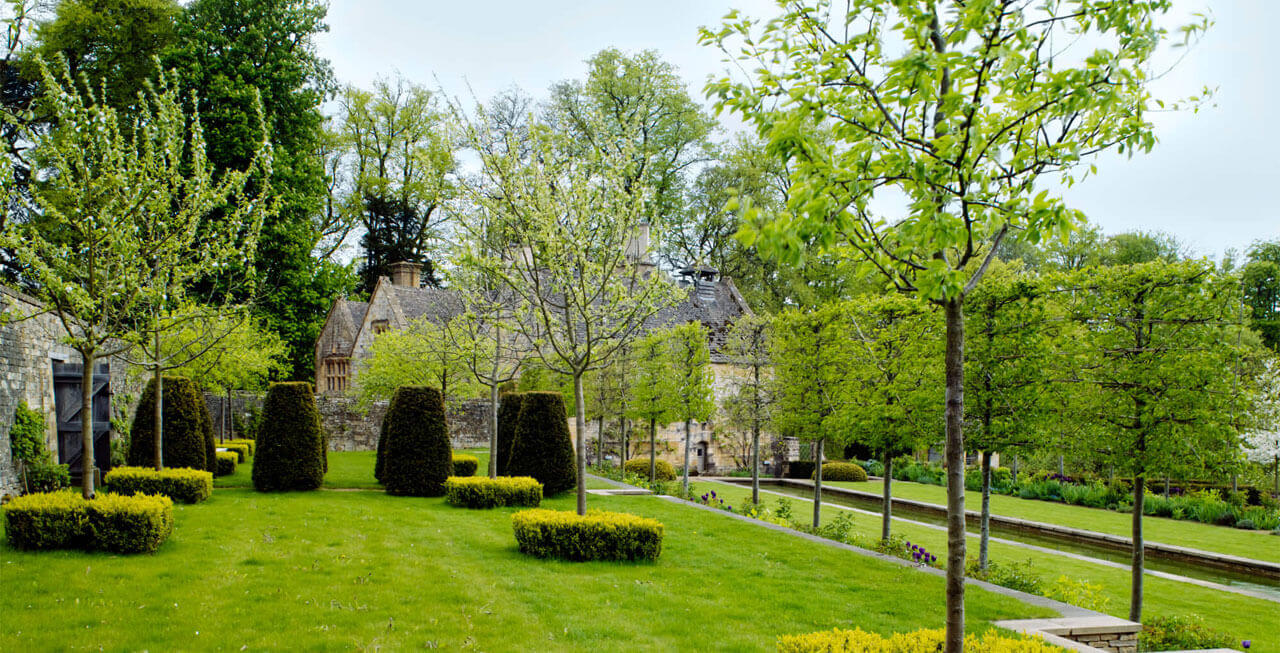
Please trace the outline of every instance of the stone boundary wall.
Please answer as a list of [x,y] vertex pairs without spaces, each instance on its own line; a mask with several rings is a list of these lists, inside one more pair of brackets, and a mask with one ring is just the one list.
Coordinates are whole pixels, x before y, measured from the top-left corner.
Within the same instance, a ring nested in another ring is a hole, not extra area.
[[[251,392],[233,392],[228,400],[228,395],[205,392],[203,397],[211,419],[214,436],[221,439],[245,438],[246,434],[234,430],[237,420],[242,424],[248,421],[251,410],[261,411],[264,395],[259,393]],[[225,410],[229,403],[230,411]]]
[[[355,399],[340,396],[317,395],[316,400],[323,427],[328,437],[328,450],[333,451],[376,451],[382,421],[387,409],[388,401],[375,401],[367,411],[361,409]],[[452,444],[454,449],[481,448],[488,446],[488,402],[484,400],[464,400],[451,406],[447,417]]]

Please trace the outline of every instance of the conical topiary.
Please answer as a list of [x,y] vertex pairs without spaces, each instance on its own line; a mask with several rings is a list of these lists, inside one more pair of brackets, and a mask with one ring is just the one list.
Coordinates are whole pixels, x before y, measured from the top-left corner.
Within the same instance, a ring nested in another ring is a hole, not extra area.
[[510,392],[502,395],[499,407],[497,426],[497,439],[496,472],[499,476],[506,476],[508,467],[522,403],[523,393]]
[[382,480],[388,494],[415,496],[444,496],[444,481],[452,474],[452,452],[447,429],[443,397],[439,390],[425,387],[400,387],[394,394],[384,419],[386,434]]
[[529,392],[524,394],[507,471],[508,476],[531,476],[544,485],[544,495],[550,496],[575,487],[577,480],[574,454],[568,428],[567,416],[562,395],[557,392]]
[[[183,467],[207,471],[209,466],[204,424],[209,421],[207,410],[193,382],[186,377],[163,376],[163,405],[162,462],[165,467]],[[130,430],[131,437],[126,459],[130,466],[155,467],[155,383],[153,378],[145,387]]]
[[272,384],[264,401],[261,425],[256,442],[256,453],[252,470],[252,478],[255,488],[260,491],[311,490],[319,488],[323,482],[325,453],[319,414],[316,408],[311,384],[302,382]]

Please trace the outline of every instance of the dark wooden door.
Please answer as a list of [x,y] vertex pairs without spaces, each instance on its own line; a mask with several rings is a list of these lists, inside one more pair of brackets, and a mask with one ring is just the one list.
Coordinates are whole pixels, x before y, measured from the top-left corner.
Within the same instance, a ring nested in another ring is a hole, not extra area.
[[[82,404],[81,381],[83,364],[53,362],[53,375],[60,463],[68,464],[72,474],[78,476],[82,468]],[[93,379],[92,409],[93,419],[95,465],[104,475],[110,468],[110,376],[108,363],[98,363]]]

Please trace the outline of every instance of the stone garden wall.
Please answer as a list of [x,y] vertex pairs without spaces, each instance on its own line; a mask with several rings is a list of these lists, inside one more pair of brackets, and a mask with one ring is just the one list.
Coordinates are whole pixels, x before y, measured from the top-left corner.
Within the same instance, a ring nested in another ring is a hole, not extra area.
[[[376,450],[382,420],[387,408],[388,401],[374,402],[367,411],[361,409],[354,399],[341,396],[318,395],[316,399],[323,427],[328,437],[329,451],[361,451]],[[448,421],[452,444],[455,449],[484,447],[488,445],[487,402],[482,400],[461,401],[450,409]]]

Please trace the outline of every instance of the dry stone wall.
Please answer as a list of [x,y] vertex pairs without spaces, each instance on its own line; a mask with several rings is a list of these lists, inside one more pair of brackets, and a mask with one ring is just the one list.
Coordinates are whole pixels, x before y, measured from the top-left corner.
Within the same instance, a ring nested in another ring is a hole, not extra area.
[[[354,399],[341,396],[317,395],[317,405],[328,440],[330,451],[365,451],[376,450],[382,421],[387,409],[388,401],[376,401],[366,410],[362,409]],[[458,449],[486,447],[489,441],[487,418],[488,403],[483,400],[466,400],[453,405],[449,410],[448,421],[453,448]]]

